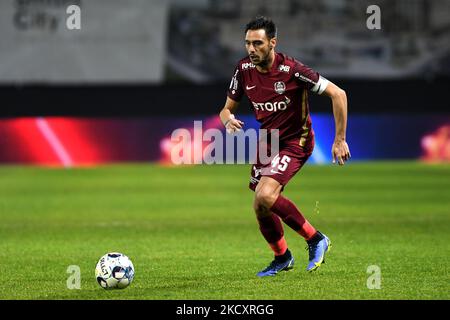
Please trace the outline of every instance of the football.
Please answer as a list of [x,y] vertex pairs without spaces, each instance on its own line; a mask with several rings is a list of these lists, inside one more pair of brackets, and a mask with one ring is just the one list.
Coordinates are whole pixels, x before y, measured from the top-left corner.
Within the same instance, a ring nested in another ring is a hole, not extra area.
[[125,288],[130,285],[133,280],[134,276],[134,268],[133,264],[129,258],[125,255],[121,253],[115,252],[105,254],[105,255],[100,258],[96,266],[95,273],[96,279],[98,283],[102,288],[107,289],[121,289]]

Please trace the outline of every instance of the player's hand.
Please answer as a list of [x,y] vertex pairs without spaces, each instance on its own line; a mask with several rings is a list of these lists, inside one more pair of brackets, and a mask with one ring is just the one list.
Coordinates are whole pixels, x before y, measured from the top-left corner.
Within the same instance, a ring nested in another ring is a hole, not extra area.
[[350,151],[348,145],[345,140],[335,140],[332,147],[332,162],[335,163],[337,159],[339,165],[344,165],[345,161],[349,160],[351,156]]
[[225,126],[227,133],[232,134],[232,133],[240,131],[243,128],[244,122],[241,121],[232,117],[226,124]]

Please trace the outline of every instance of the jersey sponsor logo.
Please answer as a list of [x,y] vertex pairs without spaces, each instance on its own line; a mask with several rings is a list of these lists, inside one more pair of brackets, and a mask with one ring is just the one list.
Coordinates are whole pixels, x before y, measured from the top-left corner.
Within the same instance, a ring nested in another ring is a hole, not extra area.
[[257,85],[252,86],[248,86],[247,84],[246,89],[246,90],[250,90],[255,88],[256,86]]
[[302,75],[298,72],[295,73],[295,77],[296,77],[305,82],[308,82],[314,85],[317,85],[315,84],[317,83],[312,80]]
[[235,74],[234,74],[230,83],[230,85],[229,89],[232,89],[232,93],[233,95],[235,94],[238,87],[238,82],[237,77],[239,70],[236,70]]
[[289,73],[290,69],[290,66],[286,65],[280,65],[279,67],[279,71]]
[[290,102],[289,98],[285,96],[285,100],[283,101],[276,102],[272,103],[273,102],[257,103],[252,101],[253,107],[254,105],[255,110],[260,111],[267,111],[271,112],[282,111],[286,110]]
[[251,68],[255,68],[255,65],[253,63],[249,63],[250,62],[246,63],[242,63],[241,65],[241,69],[244,70]]
[[284,82],[280,81],[276,82],[275,82],[274,86],[275,92],[277,92],[279,94],[283,94],[285,92],[286,88],[286,86]]
[[258,184],[260,180],[252,177],[250,179],[250,183],[252,184],[256,184],[257,185]]

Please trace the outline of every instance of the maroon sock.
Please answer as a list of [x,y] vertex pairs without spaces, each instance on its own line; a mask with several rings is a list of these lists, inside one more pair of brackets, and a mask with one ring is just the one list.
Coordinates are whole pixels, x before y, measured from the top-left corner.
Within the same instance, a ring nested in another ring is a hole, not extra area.
[[271,211],[278,215],[285,223],[295,231],[301,235],[307,240],[312,238],[316,234],[316,230],[304,217],[294,204],[288,199],[280,195],[272,206]]
[[276,255],[280,255],[284,254],[287,248],[286,243],[284,239],[284,233],[282,225],[279,217],[272,213],[271,215],[263,217],[257,217],[258,222],[260,230],[262,234],[275,254]]

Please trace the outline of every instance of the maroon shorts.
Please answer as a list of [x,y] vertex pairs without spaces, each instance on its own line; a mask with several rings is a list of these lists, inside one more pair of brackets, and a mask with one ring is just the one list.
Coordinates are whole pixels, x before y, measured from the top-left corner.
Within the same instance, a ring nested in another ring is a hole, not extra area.
[[277,181],[284,187],[289,181],[301,168],[306,162],[312,153],[314,148],[314,135],[312,135],[306,142],[304,147],[300,146],[299,139],[297,139],[286,141],[280,141],[279,153],[270,158],[271,161],[267,163],[261,163],[259,156],[257,158],[257,162],[252,167],[249,188],[254,191],[262,176],[269,176]]

